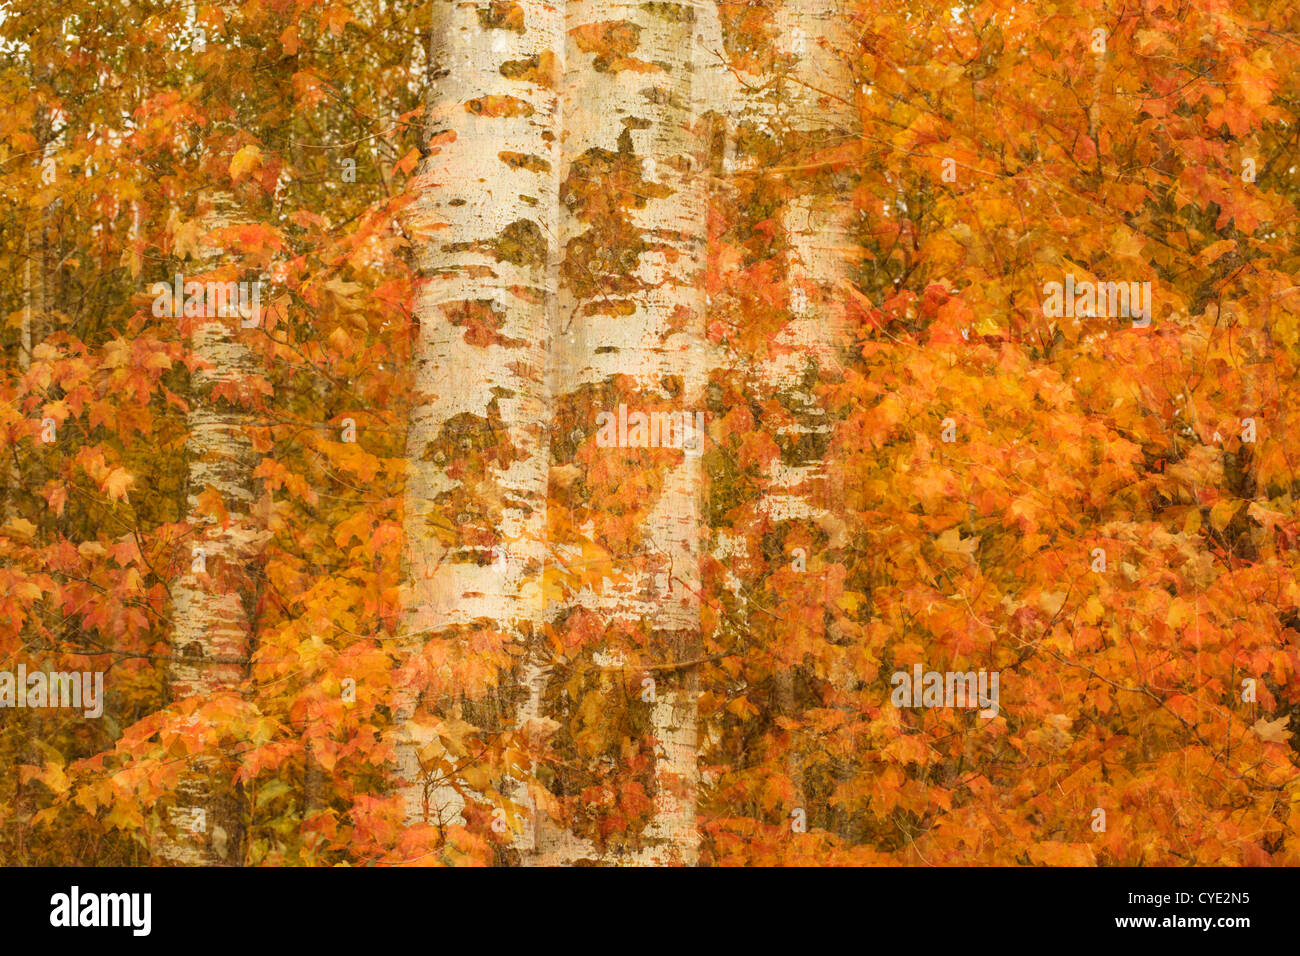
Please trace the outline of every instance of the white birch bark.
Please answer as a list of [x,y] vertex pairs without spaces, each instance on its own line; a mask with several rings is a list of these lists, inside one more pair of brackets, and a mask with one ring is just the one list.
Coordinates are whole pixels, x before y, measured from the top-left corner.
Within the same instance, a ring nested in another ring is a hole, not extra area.
[[[798,422],[791,430],[823,437],[832,429],[815,394],[799,384],[809,361],[815,362],[820,374],[838,366],[838,352],[850,345],[840,311],[832,304],[845,293],[838,287],[848,274],[853,206],[847,195],[805,192],[789,201],[780,218],[791,249],[787,275],[791,298],[791,319],[777,338],[778,347],[790,350],[763,365],[757,373],[767,385],[787,392]],[[777,22],[785,51],[797,57],[783,89],[789,105],[785,120],[786,129],[834,145],[835,138],[854,135],[858,125],[848,53],[851,38],[848,19],[839,0],[797,0],[778,9]],[[801,464],[778,464],[771,475],[765,510],[774,521],[820,522],[829,498],[825,458],[819,457]],[[800,664],[792,661],[776,673],[776,700],[778,711],[790,719],[798,718],[795,685]],[[792,747],[788,765],[797,809],[810,813],[798,747]]]
[[[611,297],[623,299],[621,310],[587,309],[610,295],[600,273],[609,264],[568,261],[568,275],[587,274],[595,284],[562,283],[553,353],[557,396],[627,375],[638,390],[692,414],[703,409],[710,355],[704,333],[703,263],[706,240],[706,181],[699,121],[715,92],[700,84],[704,73],[703,30],[717,31],[715,5],[571,0],[566,7],[568,81],[565,88],[564,175],[570,182],[583,159],[600,150],[610,161],[633,162],[641,204],[626,213],[645,244],[632,266],[630,288]],[[642,527],[642,553],[614,556],[616,584],[576,595],[574,601],[612,620],[623,618],[649,621],[660,653],[667,663],[693,656],[699,643],[700,560],[705,538],[702,510],[703,476],[700,456],[686,453],[671,469]],[[695,864],[698,855],[697,687],[693,668],[659,675],[649,717],[655,752],[654,814],[635,858],[609,862]],[[555,834],[539,850],[539,861],[552,864],[592,853],[591,847],[571,834]],[[574,256],[588,227],[569,208],[562,224],[562,238]],[[616,668],[623,662],[616,654],[596,658]],[[603,28],[618,42],[592,42]],[[582,558],[575,550],[561,556],[576,563]]]
[[[788,442],[827,436],[831,427],[816,395],[805,383],[810,364],[820,375],[838,365],[838,352],[851,345],[841,314],[833,305],[848,271],[854,210],[848,196],[808,187],[816,179],[797,162],[793,173],[755,169],[753,161],[737,153],[728,166],[731,174],[779,176],[790,193],[778,216],[788,247],[786,278],[790,298],[789,318],[773,341],[771,354],[747,370],[748,390],[761,402],[777,398],[795,420],[781,429]],[[786,67],[779,74],[744,75],[738,122],[752,125],[789,149],[802,145],[833,146],[858,130],[849,53],[852,37],[847,16],[838,0],[785,0],[774,9],[772,44]],[[831,497],[824,458],[819,455],[806,460],[775,460],[763,479],[756,514],[774,527],[771,533],[786,537],[780,526],[821,524],[827,516],[826,503]],[[800,665],[777,648],[772,690],[779,715],[797,717],[796,681]],[[807,809],[803,769],[792,746],[786,764],[795,791],[793,808]],[[720,539],[714,554],[726,554],[745,542]],[[737,602],[742,617],[747,614],[744,600]]]
[[[250,415],[211,394],[223,383],[239,383],[257,372],[240,315],[207,315],[191,318],[190,347],[199,365],[192,374],[186,453],[188,464],[187,497],[192,519],[202,527],[204,519],[197,517],[200,495],[215,490],[229,517],[223,525],[213,524],[196,533],[191,550],[180,556],[181,575],[172,588],[171,658],[166,674],[171,699],[205,698],[237,688],[245,677],[251,646],[251,583],[246,572],[266,539],[251,515],[255,494],[253,474],[258,459],[246,430]],[[238,865],[242,855],[242,815],[228,780],[223,779],[211,757],[193,758],[181,778],[158,856],[179,865]],[[219,264],[220,250],[211,245],[213,231],[232,224],[229,198],[218,196],[205,216],[209,225],[201,257],[184,276],[186,281]],[[199,573],[195,569],[199,548],[202,552]]]
[[[557,156],[555,72],[562,54],[561,15],[557,6],[533,0],[476,4],[434,0],[429,94],[431,150],[421,167],[422,192],[410,215],[410,230],[419,237],[418,260],[424,281],[416,296],[417,337],[414,404],[406,442],[409,465],[405,520],[408,608],[405,632],[409,651],[430,640],[456,640],[459,632],[481,624],[505,629],[526,644],[541,611],[539,580],[544,562],[549,410],[545,373],[552,297],[550,258],[556,232]],[[446,825],[462,821],[463,795],[427,757],[437,732],[437,713],[456,702],[430,700],[416,687],[399,708],[399,768],[409,821]],[[492,459],[481,476],[470,482],[456,468],[468,455],[494,447],[510,453]]]
[[[793,355],[813,359],[822,373],[838,367],[838,353],[852,345],[842,312],[833,305],[845,295],[841,287],[849,272],[854,209],[849,195],[825,192],[800,195],[785,211],[781,221],[792,251],[788,278],[794,298],[791,321],[777,341],[796,350]],[[848,16],[840,0],[800,0],[777,15],[782,34],[802,45],[789,86],[791,102],[790,128],[817,138],[831,149],[842,139],[858,135],[859,124],[851,65],[852,35]],[[828,487],[826,463],[821,457],[774,474],[774,487],[789,489],[772,497],[772,517],[820,523],[834,505],[834,490]],[[832,429],[815,394],[795,388],[793,397],[806,411],[798,427],[825,438]],[[778,706],[788,717],[795,717],[797,704],[793,690],[798,664],[778,674]],[[763,369],[770,381],[792,382],[801,370],[798,360]],[[791,771],[797,801],[809,816],[802,769],[796,764]]]
[[[849,196],[804,190],[795,194],[781,213],[782,227],[791,248],[787,276],[791,292],[791,318],[776,342],[786,351],[760,366],[757,373],[768,385],[793,391],[809,410],[810,419],[823,417],[814,398],[799,386],[809,359],[823,368],[838,365],[837,352],[849,345],[841,312],[831,305],[843,294],[838,287],[848,273],[853,210]],[[849,56],[851,37],[848,18],[839,0],[792,0],[778,8],[776,18],[779,48],[794,58],[794,65],[778,86],[782,102],[778,119],[783,131],[833,145],[856,134],[858,126]],[[777,487],[792,487],[824,478],[824,464],[817,461],[772,476]],[[770,504],[774,517],[813,517],[805,493],[774,497]],[[799,173],[789,179],[792,188],[799,184]],[[824,431],[828,426],[819,423],[812,428]]]

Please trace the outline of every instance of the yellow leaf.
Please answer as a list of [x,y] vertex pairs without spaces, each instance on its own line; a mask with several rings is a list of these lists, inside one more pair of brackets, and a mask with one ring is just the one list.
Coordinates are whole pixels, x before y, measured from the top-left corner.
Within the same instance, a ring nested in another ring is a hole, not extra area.
[[36,524],[24,518],[13,518],[4,525],[3,530],[12,537],[18,538],[24,541],[31,541],[37,530]]
[[1211,509],[1210,520],[1212,527],[1217,531],[1221,531],[1229,524],[1240,505],[1239,501],[1231,499],[1224,499],[1215,504]]
[[836,606],[850,614],[856,613],[857,609],[862,603],[862,595],[852,592],[845,592],[836,600]]
[[[173,236],[173,252],[176,257],[182,259],[189,255],[198,256],[201,252],[201,245],[204,233],[202,219],[196,219],[182,224],[177,217],[174,230],[169,229]],[[169,228],[173,223],[169,219]]]
[[109,496],[111,500],[117,500],[125,498],[127,489],[133,484],[134,478],[128,471],[122,468],[113,468],[103,482],[102,488]]
[[230,174],[234,182],[239,182],[256,166],[260,163],[261,156],[260,149],[254,145],[248,145],[237,151],[230,163]]
[[758,713],[757,709],[743,696],[734,699],[728,703],[725,709],[740,718],[746,719]]
[[128,267],[132,279],[137,279],[140,273],[143,262],[143,257],[139,249],[134,244],[124,249],[118,264]]
[[959,553],[968,555],[973,555],[979,540],[975,535],[963,540],[956,528],[951,528],[941,534],[937,540],[937,547],[942,551],[949,553]]
[[105,824],[123,830],[143,827],[144,823],[143,816],[138,805],[126,802],[116,802],[105,818]]
[[472,765],[462,769],[459,776],[472,788],[479,791],[484,791],[492,785],[492,778],[485,768],[478,765]]
[[56,806],[52,806],[41,810],[34,814],[31,819],[31,825],[36,826],[42,826],[55,820],[59,814],[60,808]]
[[1194,608],[1186,601],[1176,597],[1171,603],[1166,616],[1166,622],[1170,628],[1177,630],[1185,626],[1193,620],[1194,614]]
[[105,344],[101,351],[104,367],[111,368],[123,367],[128,363],[130,356],[130,345],[123,339],[118,338],[111,340]]
[[1211,264],[1224,255],[1236,249],[1237,245],[1236,240],[1226,239],[1214,243],[1204,249],[1197,257],[1197,262],[1202,265]]
[[828,537],[827,546],[832,549],[841,548],[847,545],[849,540],[846,523],[828,512],[820,512],[814,519],[820,529],[826,533]]
[[1091,847],[1086,844],[1080,843],[1044,842],[1026,848],[1032,862],[1048,866],[1096,866],[1096,859]]
[[1085,604],[1082,615],[1083,622],[1089,624],[1095,624],[1102,620],[1106,615],[1106,611],[1104,606],[1097,596],[1094,595],[1089,597]]
[[437,732],[447,750],[458,756],[467,752],[464,737],[478,729],[474,726],[453,716],[442,719],[437,726]]

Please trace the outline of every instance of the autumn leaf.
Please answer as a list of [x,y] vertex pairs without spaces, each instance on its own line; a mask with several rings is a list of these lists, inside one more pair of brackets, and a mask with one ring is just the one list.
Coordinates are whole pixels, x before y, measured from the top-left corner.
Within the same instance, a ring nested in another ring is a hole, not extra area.
[[232,158],[229,167],[232,181],[237,183],[246,178],[249,173],[261,163],[262,155],[261,150],[255,145],[250,144],[239,149]]
[[1287,729],[1290,719],[1289,715],[1270,721],[1262,717],[1253,724],[1251,728],[1260,739],[1265,742],[1284,744],[1289,742],[1291,735]]
[[125,498],[127,490],[134,484],[134,476],[124,468],[113,468],[107,475],[101,483],[101,489],[105,491],[111,500],[120,500]]

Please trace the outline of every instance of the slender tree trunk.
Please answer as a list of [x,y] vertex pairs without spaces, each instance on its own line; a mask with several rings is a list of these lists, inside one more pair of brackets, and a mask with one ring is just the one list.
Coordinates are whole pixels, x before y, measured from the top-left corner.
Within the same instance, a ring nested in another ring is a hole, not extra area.
[[[264,540],[251,515],[255,494],[253,473],[258,459],[246,429],[251,419],[247,412],[218,395],[223,386],[238,385],[256,373],[255,358],[243,338],[240,316],[209,316],[190,318],[190,347],[200,366],[192,373],[189,411],[187,415],[188,503],[193,521],[200,524],[200,497],[214,491],[229,516],[223,524],[213,524],[195,536],[192,551],[181,558],[181,577],[173,588],[171,654],[167,678],[171,699],[208,698],[236,690],[245,678],[251,648],[253,584],[248,571]],[[177,799],[158,855],[169,862],[186,865],[236,865],[243,859],[243,802],[213,757],[191,760],[177,788]],[[231,202],[221,195],[207,213],[209,249],[197,269],[215,267],[221,252],[211,248],[212,232],[231,224]]]
[[[813,174],[788,177],[791,196],[779,215],[789,249],[786,277],[790,292],[790,319],[776,338],[774,354],[754,371],[763,392],[780,395],[799,421],[792,431],[824,435],[830,430],[821,407],[808,385],[810,365],[822,371],[839,366],[839,353],[850,344],[842,310],[835,308],[851,260],[854,209],[846,188],[849,180],[824,167]],[[768,107],[776,133],[791,147],[824,152],[858,134],[853,82],[847,54],[851,37],[846,16],[837,0],[788,0],[776,10],[777,46],[794,64],[772,87],[778,99]],[[818,455],[799,463],[782,462],[772,473],[767,509],[779,520],[816,518],[820,512],[813,491],[825,479],[825,464]]]
[[[834,493],[829,487],[824,449],[832,427],[816,394],[806,386],[808,364],[816,366],[812,381],[838,369],[840,353],[852,344],[838,302],[846,295],[840,286],[849,274],[855,209],[849,194],[849,176],[827,169],[807,180],[812,187],[795,196],[782,213],[782,228],[791,249],[787,279],[791,292],[791,320],[776,341],[790,350],[794,361],[778,359],[759,372],[767,381],[787,389],[799,436],[793,446],[806,450],[773,476],[772,518],[779,520],[806,522],[821,529],[825,548],[841,547],[833,529]],[[797,0],[780,8],[777,15],[778,32],[797,59],[784,87],[789,107],[786,123],[788,134],[819,151],[832,151],[857,134],[859,124],[850,56],[852,34],[846,11],[838,0]],[[801,662],[791,661],[777,675],[778,708],[787,718],[796,719],[800,709],[795,693]],[[797,805],[811,816],[802,768],[797,763],[802,748],[793,748],[791,776]],[[823,555],[806,573],[820,573],[828,563]],[[813,625],[819,633],[824,629],[820,620]]]
[[[561,15],[555,6],[536,0],[474,4],[435,0],[430,49],[430,151],[421,169],[422,193],[411,214],[411,229],[418,237],[422,286],[416,294],[415,396],[406,445],[410,469],[406,498],[407,651],[415,653],[431,642],[446,642],[453,669],[460,658],[464,635],[477,628],[501,629],[520,643],[530,667],[540,666],[532,635],[541,611],[540,576],[544,565],[549,411],[545,371],[553,295],[551,267],[557,205],[557,71],[562,48]],[[462,821],[463,797],[450,780],[448,763],[436,764],[436,720],[459,705],[452,692],[430,694],[424,686],[411,688],[397,715],[403,729],[397,748],[408,822],[444,826]]]
[[[772,186],[786,194],[777,216],[787,248],[784,276],[789,295],[787,320],[770,342],[767,356],[740,371],[747,378],[746,391],[758,405],[778,403],[789,421],[775,435],[783,452],[762,478],[754,517],[767,535],[783,544],[771,572],[817,575],[826,562],[818,550],[838,544],[825,529],[835,524],[827,509],[834,507],[824,453],[831,427],[815,391],[816,381],[839,366],[839,352],[852,344],[835,300],[843,297],[839,284],[848,276],[854,211],[847,192],[848,176],[808,162],[854,136],[858,127],[848,49],[852,37],[846,15],[836,0],[785,0],[774,6],[771,35],[778,73],[742,76],[745,89],[738,111],[741,125],[755,131],[758,141],[773,144],[784,163],[799,167],[797,174],[759,169],[753,157],[738,149],[730,165],[736,175],[772,176]],[[772,689],[776,715],[796,722],[802,706],[798,696],[804,653],[798,646],[810,627],[821,637],[821,619],[798,616],[781,624],[773,641]],[[786,745],[786,770],[793,789],[791,810],[810,812],[797,728]],[[745,628],[746,602],[737,604]]]

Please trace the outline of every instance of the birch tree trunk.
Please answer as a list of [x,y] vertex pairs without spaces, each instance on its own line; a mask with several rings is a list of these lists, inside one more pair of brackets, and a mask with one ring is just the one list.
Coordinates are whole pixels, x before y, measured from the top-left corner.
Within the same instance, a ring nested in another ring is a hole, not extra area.
[[[190,322],[190,346],[199,366],[192,372],[186,453],[188,464],[187,499],[192,521],[201,526],[200,497],[214,492],[229,517],[194,536],[193,550],[181,558],[181,576],[172,589],[171,659],[166,673],[171,700],[206,699],[237,689],[245,678],[250,652],[255,586],[248,572],[264,541],[251,512],[255,496],[253,473],[258,459],[247,430],[250,414],[220,395],[222,388],[237,387],[256,373],[255,357],[244,340],[241,315],[219,316],[209,306],[203,316],[176,320]],[[244,828],[241,800],[214,757],[193,758],[178,783],[176,804],[170,808],[170,828],[158,852],[165,861],[183,865],[233,865],[242,861]],[[205,213],[204,247],[195,272],[213,269],[220,261],[219,231],[232,223],[233,201],[219,194]]]
[[[774,435],[783,452],[763,477],[754,517],[765,536],[781,543],[781,555],[772,571],[786,580],[770,583],[771,590],[808,587],[789,583],[791,575],[816,575],[825,562],[816,552],[837,545],[829,504],[834,500],[824,454],[831,427],[814,390],[819,379],[839,366],[838,353],[852,344],[836,302],[849,269],[854,210],[848,194],[849,177],[817,162],[817,156],[857,135],[858,124],[849,55],[852,37],[847,16],[836,0],[784,0],[773,9],[771,36],[775,72],[740,76],[745,90],[738,107],[738,123],[759,141],[771,144],[783,161],[775,170],[764,169],[738,148],[727,165],[730,175],[769,177],[773,189],[785,194],[777,218],[788,249],[783,273],[789,293],[788,316],[764,358],[741,370],[748,380],[746,391],[759,406],[779,403],[787,420]],[[808,637],[821,637],[821,621],[783,614],[772,639],[772,694],[776,715],[795,720],[800,710],[798,691]],[[786,769],[794,791],[790,810],[810,810],[796,729],[794,740],[786,741]],[[747,601],[737,602],[741,628],[747,627]],[[738,544],[723,539],[720,549],[727,554]]]
[[[715,5],[571,0],[562,10],[534,3],[436,4],[431,43],[431,151],[421,171],[424,191],[411,216],[426,284],[417,297],[416,405],[408,436],[407,549],[409,651],[446,641],[436,658],[455,660],[466,635],[479,628],[503,629],[525,649],[515,689],[521,728],[541,722],[550,664],[536,634],[542,622],[537,584],[546,560],[547,475],[579,466],[568,428],[590,437],[598,413],[655,406],[693,415],[703,410],[709,369],[717,360],[704,335],[706,308],[702,277],[707,242],[704,114],[734,109]],[[643,623],[655,649],[652,693],[645,703],[654,752],[653,816],[635,851],[620,862],[693,864],[698,857],[698,685],[692,660],[699,655],[705,476],[697,447],[637,484],[653,491],[635,510],[636,530],[601,584],[583,586],[560,612],[584,607],[607,623]],[[400,760],[409,822],[460,823],[464,797],[438,732],[440,715],[455,714],[462,688],[416,686],[401,708]],[[755,374],[771,388],[798,388],[809,351],[817,349],[829,311],[798,314],[785,334],[786,353]],[[597,856],[592,845],[532,812],[515,844],[529,863],[565,863]],[[833,222],[809,201],[786,215],[795,250],[791,270],[817,271],[838,241]],[[773,479],[772,509],[787,519],[811,513],[797,505],[807,483],[795,465]],[[789,116],[818,124],[823,100],[804,97]],[[549,542],[565,565],[583,562],[579,541]],[[615,671],[627,662],[612,646],[595,661]],[[601,448],[601,453],[625,468],[631,455],[622,448]],[[554,420],[566,439],[555,446],[539,423]],[[485,458],[504,432],[508,454]],[[801,13],[815,31],[829,13]]]
[[[776,343],[789,351],[758,370],[761,379],[786,393],[785,403],[795,418],[789,445],[798,451],[771,476],[769,514],[774,521],[804,523],[826,550],[842,546],[834,530],[834,490],[829,487],[824,452],[832,427],[818,398],[808,385],[839,367],[839,354],[852,344],[837,301],[845,296],[840,286],[850,272],[854,210],[847,175],[827,169],[802,181],[806,188],[793,196],[781,215],[782,228],[791,249],[787,279],[791,292],[791,317]],[[785,119],[786,135],[818,151],[832,150],[859,133],[850,55],[852,37],[848,15],[838,0],[795,0],[777,10],[778,33],[795,62],[783,85],[788,111]],[[794,720],[801,709],[796,694],[802,660],[785,660],[777,674],[777,709]],[[802,766],[790,768],[797,806],[811,816]],[[816,574],[828,563],[824,556],[803,573]],[[792,747],[792,761],[798,761],[802,747]],[[822,621],[811,626],[825,639]]]
[[[808,385],[810,367],[820,370],[837,367],[839,351],[850,346],[841,310],[833,307],[851,262],[853,206],[847,192],[848,176],[836,177],[829,168],[785,177],[791,193],[779,216],[789,249],[786,277],[790,290],[790,318],[775,341],[775,352],[754,370],[761,393],[779,396],[800,422],[789,430],[796,434],[816,435],[828,432],[823,413]],[[761,77],[755,85],[772,91],[767,102],[754,105],[773,133],[793,148],[821,150],[832,148],[858,134],[853,82],[847,55],[851,37],[846,17],[836,0],[788,0],[776,10],[776,45],[793,65],[773,82]],[[814,487],[825,479],[825,463],[817,456],[794,464],[784,462],[773,470],[765,507],[776,520],[814,519],[820,510],[812,504]]]
[[[558,68],[562,51],[562,16],[556,6],[536,0],[472,3],[434,0],[430,45],[430,148],[420,171],[421,194],[409,215],[423,283],[416,295],[415,391],[407,443],[409,468],[405,515],[408,655],[442,641],[438,654],[454,668],[463,655],[465,636],[478,627],[504,631],[524,648],[525,684],[535,683],[540,659],[530,640],[541,612],[540,577],[544,565],[549,409],[545,372],[553,296],[552,247],[557,229]],[[411,687],[399,711],[398,759],[408,822],[445,826],[461,822],[464,797],[452,780],[453,766],[437,735],[439,717],[457,712],[463,690],[425,686]]]
[[[620,403],[634,413],[651,404],[694,415],[702,411],[710,359],[704,335],[703,258],[706,243],[704,145],[699,123],[709,90],[698,85],[704,54],[699,40],[701,23],[717,21],[713,4],[575,1],[566,4],[567,80],[564,90],[562,262],[557,325],[553,338],[554,392],[581,432],[590,436],[599,412],[617,414]],[[695,864],[697,856],[697,685],[693,667],[670,667],[698,654],[704,481],[701,457],[705,435],[697,436],[698,444],[645,484],[657,491],[636,513],[639,526],[628,549],[611,555],[613,564],[602,587],[585,587],[572,601],[609,621],[646,622],[659,664],[651,698],[645,702],[654,750],[654,810],[637,852],[614,862]],[[551,828],[536,852],[538,863],[563,863],[595,854],[587,842]],[[581,546],[571,542],[556,545],[564,562],[582,563]],[[626,663],[616,647],[595,660],[616,671]],[[598,451],[626,468],[631,451],[610,446]],[[554,468],[572,468],[576,462],[562,453],[553,457]]]

